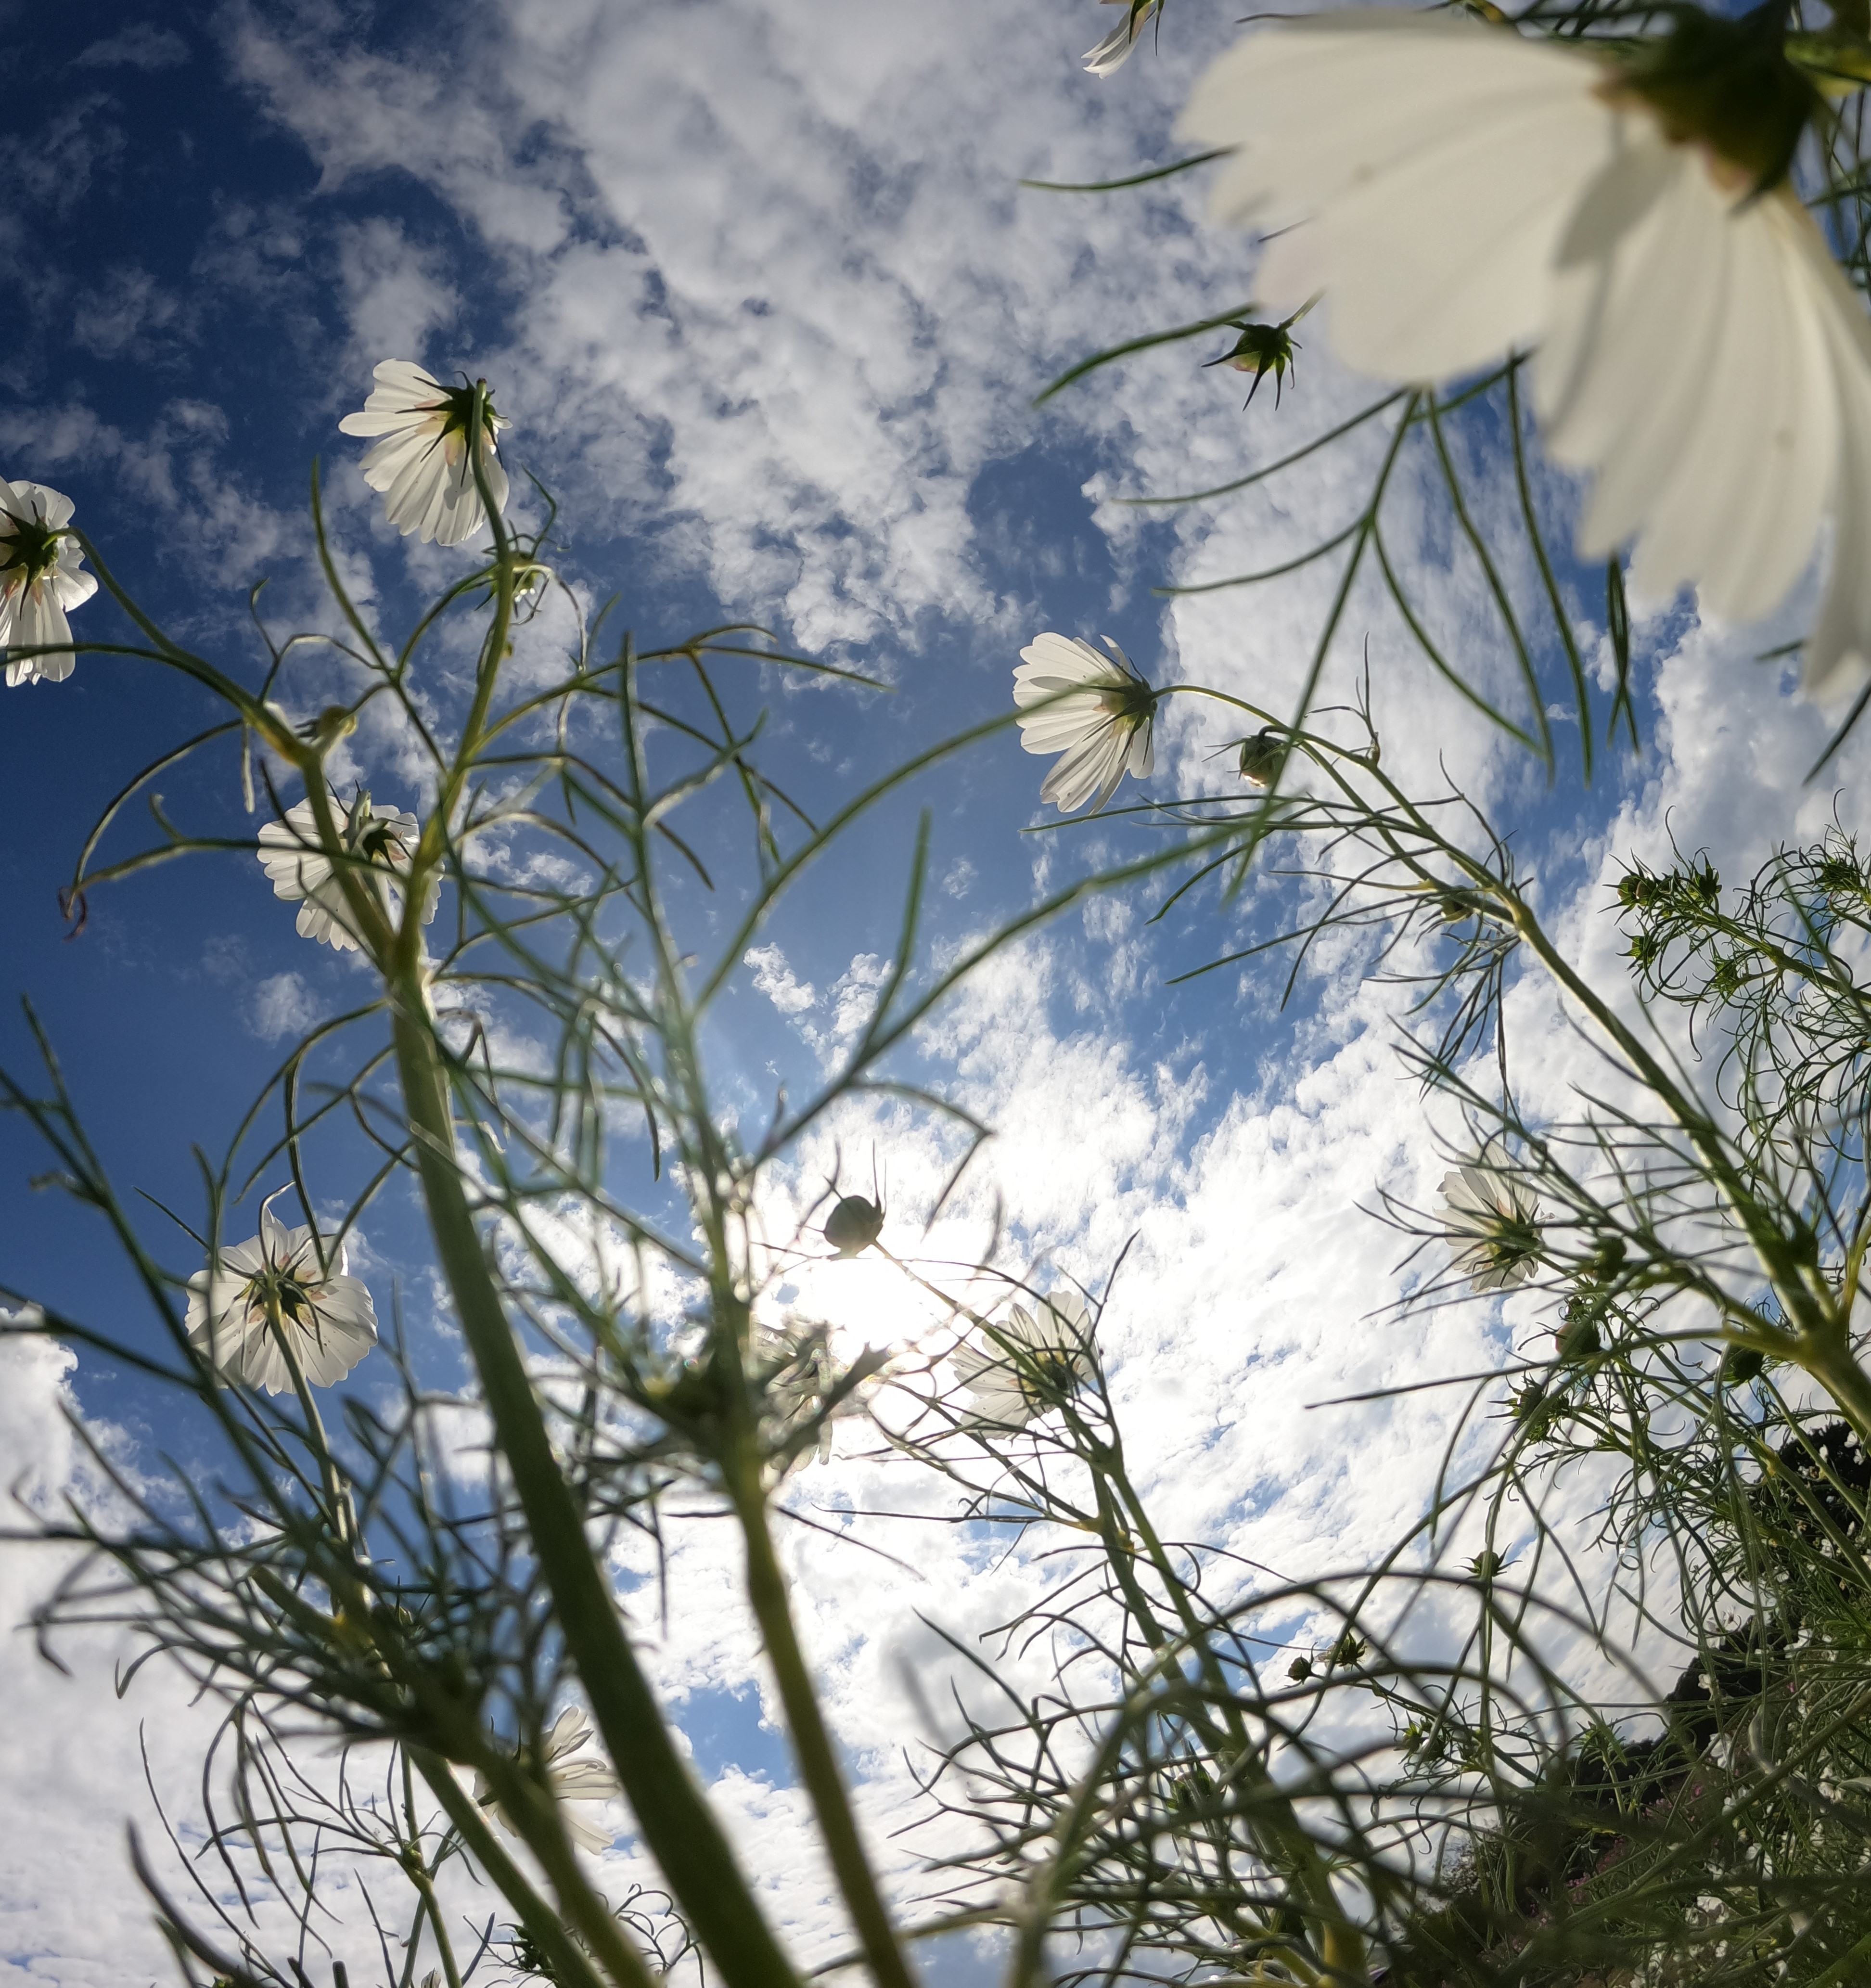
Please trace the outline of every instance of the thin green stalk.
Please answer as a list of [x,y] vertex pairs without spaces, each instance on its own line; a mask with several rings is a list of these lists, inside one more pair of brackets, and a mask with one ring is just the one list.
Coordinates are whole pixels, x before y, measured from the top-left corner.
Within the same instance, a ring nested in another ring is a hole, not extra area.
[[782,1988],[796,1976],[764,1919],[726,1838],[671,1737],[663,1714],[622,1626],[613,1591],[585,1540],[580,1512],[558,1469],[523,1360],[488,1270],[460,1176],[443,1073],[433,1036],[421,1019],[421,988],[413,971],[396,990],[392,1036],[436,1249],[541,1570],[551,1591],[560,1627],[641,1831],[695,1931],[729,1988]]
[[842,1895],[878,1988],[915,1988],[915,1981],[900,1948],[892,1916],[877,1888],[832,1743],[795,1630],[783,1574],[774,1552],[756,1455],[752,1455],[736,1489],[735,1504],[746,1544],[748,1593],[781,1697],[800,1776],[809,1794]]
[[[448,1762],[423,1749],[411,1749],[411,1758],[448,1816],[469,1855],[518,1915],[525,1932],[552,1963],[559,1988],[607,1988],[590,1956],[569,1936],[560,1915],[543,1899],[496,1841],[486,1817],[457,1779]],[[654,1978],[640,1961],[618,1977],[620,1988],[653,1988]]]

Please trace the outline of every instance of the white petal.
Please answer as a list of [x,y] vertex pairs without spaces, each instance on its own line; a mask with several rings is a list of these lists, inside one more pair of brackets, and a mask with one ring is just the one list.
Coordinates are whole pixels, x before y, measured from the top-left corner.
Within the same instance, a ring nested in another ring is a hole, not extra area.
[[1178,128],[1185,137],[1241,147],[1220,174],[1210,206],[1219,218],[1278,227],[1306,222],[1272,244],[1262,264],[1260,286],[1286,307],[1316,288],[1328,286],[1326,335],[1341,358],[1358,370],[1395,378],[1433,377],[1494,360],[1539,328],[1553,250],[1579,188],[1606,154],[1612,117],[1592,93],[1605,73],[1595,59],[1466,22],[1383,10],[1328,16],[1250,36],[1205,73]]

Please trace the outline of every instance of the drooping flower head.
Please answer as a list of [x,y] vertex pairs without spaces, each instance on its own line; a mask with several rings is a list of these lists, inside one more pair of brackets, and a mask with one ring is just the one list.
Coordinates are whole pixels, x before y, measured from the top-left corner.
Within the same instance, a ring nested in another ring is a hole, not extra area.
[[[574,1706],[564,1710],[544,1737],[543,1758],[547,1782],[560,1804],[601,1804],[616,1798],[622,1790],[614,1770],[601,1757],[576,1757],[594,1743],[594,1736],[584,1709]],[[560,1817],[567,1835],[580,1847],[594,1853],[609,1848],[615,1833],[565,1809]],[[508,1835],[517,1837],[521,1834],[496,1801],[484,1777],[476,1773],[473,1797],[477,1805],[490,1811],[494,1821]]]
[[970,1420],[979,1426],[1016,1431],[1063,1402],[1093,1377],[1092,1322],[1086,1303],[1076,1293],[1066,1290],[1040,1302],[1035,1313],[1016,1303],[1004,1317],[957,1348],[952,1359],[956,1373],[972,1398]]
[[1088,73],[1101,77],[1110,75],[1123,65],[1135,46],[1146,24],[1159,14],[1163,0],[1104,0],[1104,4],[1123,5],[1126,11],[1124,20],[1083,57],[1083,66]]
[[1748,621],[1775,608],[1806,568],[1828,513],[1835,522],[1832,580],[1805,651],[1805,686],[1832,695],[1871,668],[1871,322],[1785,175],[1816,92],[1785,54],[1781,12],[1766,7],[1738,22],[1680,12],[1677,31],[1630,62],[1578,39],[1545,39],[1451,17],[1382,8],[1315,16],[1256,31],[1209,69],[1179,126],[1185,137],[1233,147],[1211,200],[1216,218],[1275,233],[1260,262],[1256,288],[1281,303],[1325,291],[1327,340],[1349,367],[1396,380],[1436,382],[1534,347],[1533,401],[1551,456],[1595,478],[1578,529],[1581,556],[1602,560],[1633,540],[1632,584],[1654,598],[1693,583],[1715,614]]
[[1100,808],[1110,799],[1126,771],[1141,779],[1153,771],[1152,715],[1161,695],[1135,670],[1116,643],[1105,637],[1108,657],[1080,640],[1050,632],[1041,634],[1020,652],[1023,661],[1013,673],[1022,746],[1030,753],[1062,756],[1041,786],[1041,801],[1054,803],[1063,813],[1073,812],[1090,799]]
[[1513,1287],[1534,1275],[1541,1242],[1540,1212],[1535,1196],[1520,1178],[1501,1170],[1493,1156],[1484,1155],[1480,1162],[1448,1172],[1441,1183],[1444,1230],[1453,1248],[1453,1268],[1468,1278],[1477,1293]]
[[[83,569],[80,547],[66,532],[74,509],[71,499],[35,482],[0,481],[0,647],[10,650],[49,644],[68,644],[72,638],[66,613],[93,597],[97,584],[95,576]],[[7,686],[65,680],[75,668],[75,652],[66,647],[36,655],[8,656]]]
[[[406,360],[381,362],[374,369],[375,387],[362,411],[344,417],[339,426],[345,434],[379,438],[363,458],[361,468],[367,484],[384,495],[386,518],[404,533],[445,546],[457,545],[478,532],[487,519],[467,442],[476,397],[475,386],[446,387],[421,367]],[[496,510],[504,512],[509,492],[508,478],[496,451],[496,437],[511,424],[494,411],[482,383],[482,468]]]
[[[283,821],[266,824],[259,832],[259,859],[279,899],[303,901],[296,923],[299,934],[341,951],[359,948],[354,917],[330,860],[320,844],[313,805],[309,796],[291,807]],[[330,797],[346,850],[354,860],[351,873],[374,892],[392,922],[401,918],[403,898],[401,877],[406,874],[421,836],[420,823],[412,813],[375,804],[365,790],[347,808],[334,793]],[[425,898],[423,922],[433,921],[439,895],[440,878],[431,877]]]
[[220,1252],[217,1263],[191,1278],[185,1322],[188,1344],[208,1362],[223,1384],[240,1384],[277,1394],[293,1388],[292,1361],[310,1385],[326,1387],[342,1378],[368,1354],[377,1341],[377,1322],[369,1291],[360,1280],[348,1275],[343,1246],[327,1244],[321,1265],[317,1241],[310,1227],[286,1228],[271,1212],[275,1194],[262,1207],[259,1236]]

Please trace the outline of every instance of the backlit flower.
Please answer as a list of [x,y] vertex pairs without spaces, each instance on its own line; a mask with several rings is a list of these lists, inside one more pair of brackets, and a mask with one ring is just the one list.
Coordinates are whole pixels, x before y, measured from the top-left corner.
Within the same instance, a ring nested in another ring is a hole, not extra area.
[[[279,898],[303,901],[296,925],[299,934],[340,951],[358,948],[354,916],[320,840],[313,803],[309,797],[291,807],[283,821],[268,823],[259,831],[259,858]],[[416,816],[407,812],[374,805],[366,791],[347,807],[333,793],[330,800],[346,850],[354,860],[350,873],[373,891],[392,922],[401,917],[403,897],[398,875],[407,873],[421,832]],[[435,916],[440,887],[439,875],[431,877],[423,914],[425,924]]]
[[[560,1804],[607,1803],[620,1795],[621,1787],[613,1770],[600,1757],[574,1758],[594,1741],[592,1729],[583,1709],[573,1706],[563,1711],[544,1737],[543,1755],[547,1782]],[[609,1848],[615,1833],[563,1809],[560,1817],[567,1834],[580,1848],[594,1852]],[[478,1805],[490,1811],[494,1820],[508,1835],[519,1837],[519,1832],[496,1801],[484,1777],[476,1773],[473,1798]]]
[[[74,509],[71,499],[35,482],[0,481],[0,648],[15,649],[71,641],[66,613],[91,598],[98,585],[95,576],[82,568],[82,552],[66,532]],[[7,686],[64,680],[75,667],[76,654],[69,647],[38,655],[8,656]]]
[[1141,36],[1144,26],[1159,14],[1162,0],[1104,0],[1104,4],[1123,5],[1126,10],[1124,20],[1083,57],[1083,67],[1091,73],[1101,77],[1112,73],[1126,61]]
[[956,1372],[972,1398],[970,1420],[980,1425],[1015,1430],[1063,1402],[1093,1375],[1092,1322],[1085,1302],[1074,1293],[1063,1292],[1039,1303],[1036,1314],[1017,1303],[1010,1307],[1006,1317],[983,1328],[979,1339],[964,1342],[952,1356]]
[[259,1235],[252,1241],[221,1250],[217,1263],[191,1278],[185,1323],[189,1344],[209,1363],[224,1385],[239,1383],[277,1395],[294,1386],[287,1346],[305,1381],[313,1386],[330,1386],[357,1366],[377,1342],[377,1324],[370,1295],[362,1281],[347,1274],[344,1246],[327,1243],[322,1266],[311,1228],[286,1228],[271,1212],[275,1195],[262,1207]]
[[1041,786],[1041,800],[1055,803],[1062,813],[1073,812],[1090,799],[1100,807],[1111,797],[1127,770],[1135,777],[1146,777],[1153,769],[1152,718],[1159,694],[1140,677],[1115,642],[1103,638],[1111,655],[1102,655],[1086,641],[1044,632],[1020,651],[1023,664],[1014,670],[1014,696],[1023,748],[1033,754],[1062,756]]
[[[374,367],[375,387],[361,411],[346,416],[339,424],[345,434],[380,438],[362,459],[366,482],[384,495],[386,518],[404,533],[445,546],[458,545],[481,529],[486,516],[467,445],[476,390],[470,385],[448,388],[411,361],[391,359]],[[495,437],[510,424],[484,398],[482,468],[496,510],[505,512],[509,481],[496,453]]]
[[1454,1249],[1453,1268],[1468,1277],[1477,1292],[1510,1288],[1534,1274],[1541,1239],[1538,1203],[1525,1184],[1484,1162],[1450,1172],[1441,1182],[1444,1231]]
[[1655,598],[1693,583],[1716,614],[1749,620],[1776,607],[1806,566],[1828,513],[1835,520],[1832,580],[1805,649],[1805,684],[1815,693],[1839,691],[1871,661],[1871,322],[1785,175],[1816,92],[1783,54],[1777,16],[1767,9],[1737,22],[1688,14],[1639,60],[1453,19],[1382,9],[1308,18],[1253,33],[1207,71],[1180,125],[1185,137],[1239,147],[1221,171],[1211,203],[1217,218],[1280,232],[1264,254],[1258,288],[1277,301],[1325,290],[1328,339],[1346,365],[1393,379],[1436,381],[1536,345],[1532,397],[1551,456],[1595,478],[1578,531],[1581,556],[1602,559],[1634,539],[1633,583]]

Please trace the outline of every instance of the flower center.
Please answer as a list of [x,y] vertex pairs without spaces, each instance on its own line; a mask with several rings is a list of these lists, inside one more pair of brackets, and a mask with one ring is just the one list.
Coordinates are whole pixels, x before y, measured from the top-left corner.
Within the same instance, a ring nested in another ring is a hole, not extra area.
[[1813,83],[1786,58],[1783,10],[1771,1],[1738,19],[1724,20],[1686,11],[1668,36],[1643,52],[1610,93],[1637,96],[1656,113],[1673,143],[1700,143],[1709,149],[1721,177],[1761,194],[1785,178],[1806,123],[1821,101]]
[[282,1320],[303,1327],[316,1321],[315,1288],[287,1268],[270,1264],[251,1278],[245,1290],[248,1305],[271,1317],[276,1310]]
[[13,520],[14,531],[0,541],[0,573],[22,574],[22,584],[29,587],[56,565],[63,533],[34,517],[6,513]]
[[[445,414],[442,432],[445,438],[456,435],[465,436],[472,419],[477,388],[469,386],[445,390],[442,399],[435,405]],[[499,424],[490,396],[482,388],[482,426],[489,441],[493,441]]]
[[1103,708],[1122,724],[1133,727],[1148,721],[1152,716],[1159,694],[1147,684],[1133,678],[1122,685],[1113,685],[1100,689],[1098,697]]

